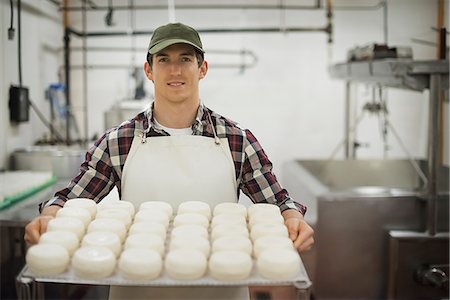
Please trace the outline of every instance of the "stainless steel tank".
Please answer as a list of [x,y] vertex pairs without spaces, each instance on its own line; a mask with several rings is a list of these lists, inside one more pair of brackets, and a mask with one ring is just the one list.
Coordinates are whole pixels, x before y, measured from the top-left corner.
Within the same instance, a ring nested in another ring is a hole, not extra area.
[[[425,285],[415,278],[417,270],[428,263],[448,266],[448,255],[443,257],[441,252],[448,251],[449,211],[449,183],[448,167],[443,167],[438,170],[438,190],[436,227],[440,236],[435,238],[427,234],[427,203],[425,186],[408,160],[352,160],[334,161],[310,160],[288,162],[283,169],[283,183],[294,199],[306,204],[309,208],[305,219],[315,228],[315,245],[312,251],[302,256],[309,275],[313,282],[313,294],[316,299],[384,299],[388,298],[411,299],[411,294],[405,294],[404,284],[410,285],[409,290],[414,290],[425,299],[424,295],[448,295],[448,284],[438,288]],[[415,245],[410,243],[406,245],[402,235],[397,232],[414,232],[418,237],[429,236],[424,242],[417,238]],[[397,265],[407,272],[399,274],[393,271],[392,265]],[[426,162],[419,161],[422,170],[426,173]],[[406,256],[405,250],[409,255],[408,262],[398,259]],[[426,254],[421,252],[424,248],[429,250]]]

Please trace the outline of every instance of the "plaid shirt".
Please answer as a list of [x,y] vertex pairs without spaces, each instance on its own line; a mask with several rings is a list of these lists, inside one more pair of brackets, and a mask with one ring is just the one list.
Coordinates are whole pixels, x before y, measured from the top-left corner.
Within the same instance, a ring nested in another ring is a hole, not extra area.
[[[141,137],[145,134],[148,138],[160,136],[168,136],[168,133],[156,127],[152,115],[153,104],[151,108],[139,114],[134,118],[123,123],[119,126],[108,130],[89,150],[77,176],[69,183],[67,187],[57,192],[54,198],[40,205],[40,211],[45,206],[53,205],[64,206],[66,199],[79,198],[87,198],[94,199],[97,203],[116,186],[120,197],[121,193],[121,179],[123,170],[133,139]],[[209,113],[219,138],[227,138],[234,163],[236,180],[238,188],[236,192],[238,197],[241,189],[254,203],[262,202],[279,205],[281,211],[291,208],[296,209],[304,215],[306,211],[306,207],[292,200],[286,190],[281,187],[272,171],[272,165],[258,141],[249,130],[243,129],[236,123],[216,113],[204,106],[200,105],[196,119],[192,126],[193,134],[214,138],[214,134],[208,117]]]

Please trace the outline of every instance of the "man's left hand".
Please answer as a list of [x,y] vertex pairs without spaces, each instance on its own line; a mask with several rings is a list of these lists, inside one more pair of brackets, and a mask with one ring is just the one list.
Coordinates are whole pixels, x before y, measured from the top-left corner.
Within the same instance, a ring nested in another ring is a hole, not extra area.
[[293,242],[296,249],[300,252],[306,251],[311,249],[314,243],[314,231],[305,221],[302,215],[297,211],[293,209],[287,209],[282,214],[285,220],[285,224],[288,230],[289,237]]

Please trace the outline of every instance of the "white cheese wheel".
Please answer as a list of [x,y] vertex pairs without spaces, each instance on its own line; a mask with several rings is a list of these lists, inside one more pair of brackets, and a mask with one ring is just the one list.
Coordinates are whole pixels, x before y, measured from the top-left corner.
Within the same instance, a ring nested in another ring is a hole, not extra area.
[[94,219],[96,215],[97,211],[97,204],[94,200],[87,198],[72,198],[74,199],[70,199],[65,202],[64,207],[77,207],[86,209],[90,212],[91,218],[92,219]]
[[198,250],[192,249],[187,249],[183,248],[169,251],[166,257],[164,266],[167,273],[171,278],[179,280],[192,280],[201,278],[205,274],[207,267],[207,260],[202,252]]
[[213,228],[218,225],[225,224],[236,224],[238,225],[247,226],[247,223],[245,217],[240,214],[232,213],[223,213],[213,217],[211,223],[211,227]]
[[80,241],[84,235],[85,231],[85,227],[84,223],[80,219],[72,217],[57,217],[52,219],[48,222],[47,229],[47,231],[50,231],[61,230],[74,232],[77,236]]
[[278,206],[274,204],[264,203],[258,203],[250,205],[247,209],[248,215],[249,220],[251,218],[253,214],[260,212],[263,212],[271,214],[280,214],[280,210]]
[[162,257],[165,251],[164,240],[159,236],[154,234],[146,233],[139,233],[128,236],[125,242],[124,248],[127,249],[137,248],[144,249],[150,249],[158,252]]
[[216,216],[225,213],[229,214],[227,213],[239,214],[243,216],[245,218],[247,218],[247,208],[243,205],[239,203],[225,202],[226,203],[221,203],[215,206],[213,212],[213,216]]
[[44,276],[50,276],[59,274],[65,272],[68,267],[70,260],[69,252],[63,246],[55,244],[37,244],[30,247],[27,252],[26,257],[26,262],[28,267],[31,271],[37,275]]
[[118,219],[106,218],[99,218],[101,219],[96,219],[91,222],[88,227],[87,233],[98,231],[108,231],[117,234],[122,244],[125,239],[127,232],[126,228],[123,222],[119,221]]
[[84,236],[82,242],[82,247],[94,246],[101,247],[105,247],[109,249],[117,256],[119,256],[121,249],[121,242],[118,235],[112,232],[106,231],[96,231],[88,233]]
[[127,230],[128,230],[132,222],[132,218],[129,213],[128,211],[121,209],[111,208],[109,209],[105,209],[98,211],[96,218],[96,219],[105,218],[109,218],[116,219],[124,223],[125,226]]
[[76,234],[74,232],[58,230],[53,231],[48,231],[41,235],[39,240],[39,244],[57,244],[63,246],[68,252],[71,257],[77,248],[78,249],[80,241]]
[[252,215],[253,216],[249,218],[248,224],[251,229],[255,224],[265,223],[284,224],[284,219],[282,215],[280,214],[275,214],[262,211],[263,212],[257,212]]
[[174,237],[171,239],[169,249],[172,250],[185,248],[188,249],[195,249],[200,251],[206,256],[204,257],[208,257],[210,252],[210,245],[209,240],[208,240],[203,237],[191,235],[185,235],[183,236],[178,236]]
[[56,212],[56,217],[69,217],[76,218],[82,221],[86,229],[87,227],[91,221],[92,220],[90,212],[87,209],[78,207],[64,207],[60,209]]
[[210,205],[206,203],[201,201],[185,201],[187,202],[183,202],[178,206],[177,213],[177,214],[192,213],[196,213],[201,214],[208,218],[209,221],[211,218],[211,210]]
[[110,276],[114,272],[116,265],[116,257],[112,251],[108,248],[104,247],[92,246],[86,246],[78,249],[74,254],[72,260],[72,267],[75,272],[75,274],[81,278],[90,279],[99,279]]
[[154,250],[138,248],[131,248],[123,251],[120,257],[118,265],[119,270],[125,279],[126,278],[132,280],[151,280],[157,278],[160,274],[162,270],[162,259],[160,254]]
[[289,279],[294,277],[299,273],[301,261],[299,255],[296,251],[292,250],[283,249],[277,248],[270,248],[272,249],[267,249],[260,253],[257,259],[257,264],[258,272],[264,277],[270,279],[278,280],[282,280]]
[[132,218],[134,217],[135,213],[135,209],[134,205],[130,202],[128,201],[121,200],[117,201],[105,202],[106,203],[100,202],[97,206],[99,211],[101,210],[108,209],[112,209],[127,210]]
[[155,234],[161,237],[161,239],[165,240],[167,234],[166,227],[160,223],[142,221],[144,222],[133,223],[131,226],[128,234],[131,235],[139,233],[146,233]]
[[161,201],[148,201],[141,203],[139,207],[139,211],[148,209],[154,211],[162,211],[166,213],[169,217],[170,218],[172,218],[173,213],[173,209],[171,205],[169,203]]
[[235,224],[222,224],[220,225],[216,225],[213,229],[212,227],[211,236],[211,240],[215,240],[221,237],[228,236],[240,236],[247,237],[249,236],[249,232],[246,226]]
[[212,252],[227,251],[238,251],[243,252],[251,256],[253,247],[252,248],[252,243],[249,238],[242,236],[224,236],[213,241],[212,248]]
[[282,249],[294,250],[293,242],[288,237],[282,236],[264,236],[255,240],[253,248],[253,253],[256,258],[257,258],[262,251],[273,248]]
[[154,211],[149,209],[145,209],[137,212],[135,216],[134,221],[135,223],[142,222],[155,222],[160,223],[166,227],[167,228],[169,224],[170,220],[169,216],[164,212],[158,211]]
[[260,224],[255,224],[252,228],[250,232],[250,235],[253,241],[263,236],[283,236],[288,237],[288,232],[287,228],[284,224],[262,223]]
[[183,214],[180,214],[175,216],[173,223],[173,226],[176,227],[183,225],[193,224],[194,225],[199,225],[203,227],[208,228],[209,224],[209,220],[203,215],[195,213],[187,213]]
[[187,225],[183,225],[173,228],[172,232],[171,233],[172,238],[179,236],[183,236],[187,235],[194,236],[199,236],[208,239],[208,232],[206,228],[199,225],[193,225],[189,224]]
[[238,251],[220,251],[212,254],[209,260],[209,269],[211,276],[219,280],[228,281],[235,281],[242,280],[248,278],[252,270],[253,263],[250,255],[246,253]]

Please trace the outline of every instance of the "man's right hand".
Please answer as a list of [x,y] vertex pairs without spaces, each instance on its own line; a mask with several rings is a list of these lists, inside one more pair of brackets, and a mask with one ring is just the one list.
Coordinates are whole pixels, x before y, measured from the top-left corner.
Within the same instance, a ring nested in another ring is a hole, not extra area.
[[57,212],[61,207],[57,206],[50,206],[43,209],[40,215],[32,220],[31,222],[26,225],[24,239],[28,246],[34,245],[34,244],[38,243],[40,236],[47,231],[47,226],[49,221],[55,217]]

